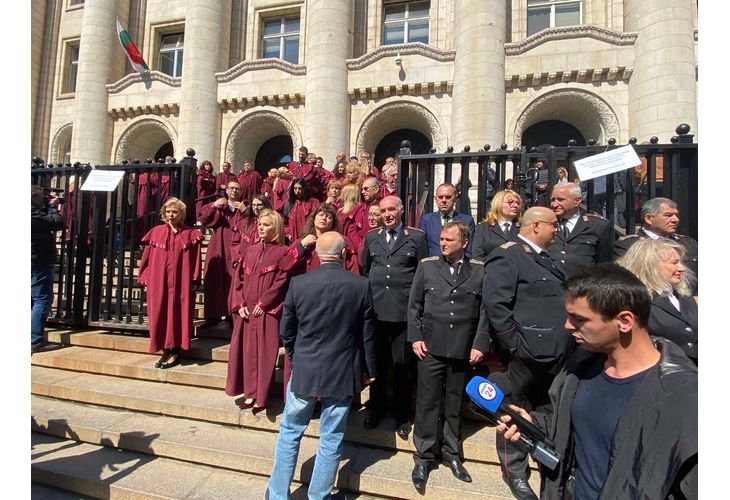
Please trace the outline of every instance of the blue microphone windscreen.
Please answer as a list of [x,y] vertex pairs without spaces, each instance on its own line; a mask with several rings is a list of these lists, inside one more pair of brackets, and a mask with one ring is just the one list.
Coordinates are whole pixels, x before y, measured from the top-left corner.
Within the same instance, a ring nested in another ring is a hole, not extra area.
[[476,376],[471,379],[466,388],[466,393],[475,404],[487,411],[491,413],[496,413],[504,398],[502,391],[495,384],[480,376]]

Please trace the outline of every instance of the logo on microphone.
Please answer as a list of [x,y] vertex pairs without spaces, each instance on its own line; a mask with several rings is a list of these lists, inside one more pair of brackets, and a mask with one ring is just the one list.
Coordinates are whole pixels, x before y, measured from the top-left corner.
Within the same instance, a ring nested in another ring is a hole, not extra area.
[[492,384],[487,382],[483,382],[478,386],[478,391],[481,397],[488,401],[494,400],[497,395],[497,392]]

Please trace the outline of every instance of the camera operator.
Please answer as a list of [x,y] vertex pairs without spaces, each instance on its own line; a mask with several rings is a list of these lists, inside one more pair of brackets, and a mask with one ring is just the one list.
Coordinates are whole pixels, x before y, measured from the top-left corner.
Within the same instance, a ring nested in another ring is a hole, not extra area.
[[32,304],[31,319],[31,352],[36,352],[41,349],[44,343],[43,337],[45,322],[50,310],[53,296],[53,265],[56,257],[55,244],[55,232],[64,228],[64,221],[57,208],[61,199],[54,195],[48,195],[41,186],[31,186],[31,300]]

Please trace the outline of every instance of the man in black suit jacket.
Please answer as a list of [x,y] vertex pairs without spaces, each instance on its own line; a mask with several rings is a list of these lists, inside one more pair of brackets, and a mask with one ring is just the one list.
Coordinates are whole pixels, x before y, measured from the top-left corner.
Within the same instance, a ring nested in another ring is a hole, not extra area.
[[[342,443],[352,396],[361,391],[363,383],[371,383],[376,377],[373,322],[375,318],[370,287],[367,280],[342,268],[341,264],[346,254],[344,238],[336,232],[326,232],[318,238],[315,248],[322,264],[317,270],[292,278],[285,300],[280,328],[280,334],[290,360],[292,372],[278,437],[273,471],[267,489],[267,498],[287,498],[294,473],[301,437],[309,422],[318,399],[321,400],[320,433],[319,446],[309,487],[309,498],[328,498],[334,483],[342,451]],[[360,362],[363,353],[366,367]]]
[[366,236],[362,256],[362,272],[369,279],[373,293],[373,301],[376,314],[376,346],[379,378],[371,388],[368,415],[364,422],[365,429],[376,427],[385,412],[388,370],[391,366],[394,370],[393,406],[396,414],[396,426],[399,436],[406,438],[410,431],[408,420],[411,403],[411,390],[415,359],[414,355],[407,341],[407,313],[409,292],[419,261],[428,256],[427,243],[423,232],[415,228],[404,226],[401,222],[403,207],[401,200],[393,195],[380,201],[383,228],[369,232]]
[[[656,239],[660,237],[664,237],[676,241],[685,247],[685,255],[683,261],[686,266],[695,273],[695,277],[698,278],[698,242],[692,237],[676,233],[680,218],[678,206],[672,199],[658,197],[649,200],[642,205],[641,215],[642,225],[637,234],[627,235],[616,241],[613,248],[615,257],[622,257],[634,243],[644,238]],[[698,288],[698,281],[695,282],[692,292],[696,296]]]
[[[559,226],[554,212],[544,207],[534,207],[527,210],[522,219],[520,234],[511,241],[495,249],[485,263],[485,275],[482,295],[494,342],[510,359],[507,374],[513,389],[510,402],[519,406],[541,407],[549,404],[548,390],[554,377],[560,370],[573,345],[572,337],[565,332],[564,292],[561,287],[565,275],[559,263],[554,262],[546,250],[553,241]],[[507,445],[502,436],[498,435],[496,440],[498,457],[503,467],[503,477],[517,499],[537,499],[528,482],[530,472],[526,449]]]
[[582,198],[580,186],[574,183],[566,183],[554,187],[551,196],[551,207],[561,226],[549,250],[552,258],[562,264],[568,277],[572,276],[581,270],[596,263],[612,261],[614,240],[613,229],[610,221],[597,214],[582,213],[580,209]]
[[[461,462],[460,411],[466,379],[471,370],[470,366],[480,363],[490,344],[486,314],[482,314],[481,292],[484,275],[483,262],[470,259],[464,254],[468,244],[469,228],[465,223],[451,221],[442,228],[440,238],[442,255],[424,258],[417,269],[410,293],[408,312],[408,338],[419,361],[418,387],[413,441],[416,449],[414,456],[415,465],[412,475],[413,484],[419,491],[425,487],[430,469],[435,460],[434,445],[440,445],[442,459],[450,468],[456,478],[471,483],[471,478]],[[444,419],[440,422],[442,406]]]

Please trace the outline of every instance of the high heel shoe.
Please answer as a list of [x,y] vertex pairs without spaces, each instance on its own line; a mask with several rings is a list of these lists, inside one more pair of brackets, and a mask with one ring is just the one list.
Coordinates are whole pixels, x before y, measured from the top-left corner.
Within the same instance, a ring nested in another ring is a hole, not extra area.
[[254,399],[252,399],[248,402],[244,401],[239,404],[239,408],[243,410],[251,408],[254,406]]
[[165,349],[162,355],[155,364],[154,367],[157,368],[162,368],[164,363],[166,362],[171,353],[169,350]]
[[256,405],[252,406],[252,414],[255,415],[266,410],[266,407],[264,406],[254,406]]
[[175,366],[179,364],[180,363],[180,359],[179,355],[175,354],[172,354],[167,360],[162,362],[160,368],[165,369],[167,369]]

